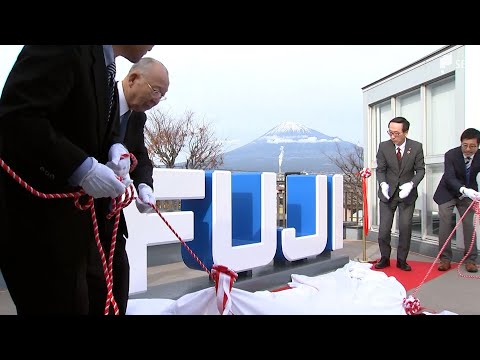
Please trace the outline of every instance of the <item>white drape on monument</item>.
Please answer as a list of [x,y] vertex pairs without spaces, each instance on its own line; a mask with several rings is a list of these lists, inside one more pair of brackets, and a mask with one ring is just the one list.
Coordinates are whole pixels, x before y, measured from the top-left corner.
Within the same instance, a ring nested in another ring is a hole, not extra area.
[[[234,284],[231,293],[231,312],[235,315],[368,315],[406,315],[402,302],[406,295],[406,289],[393,277],[388,277],[385,273],[371,270],[371,264],[351,261],[343,267],[333,272],[313,277],[295,274],[292,275],[292,280],[289,284],[291,289],[276,292],[264,291],[250,292],[235,288]],[[177,300],[161,299],[132,299],[128,301],[127,315],[220,315],[217,306],[215,288],[211,287],[193,293],[187,294]]]

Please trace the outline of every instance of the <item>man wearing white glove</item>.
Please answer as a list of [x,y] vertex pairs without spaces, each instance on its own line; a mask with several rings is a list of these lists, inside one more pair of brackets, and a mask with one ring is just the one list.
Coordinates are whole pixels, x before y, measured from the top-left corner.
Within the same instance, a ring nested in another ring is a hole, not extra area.
[[152,188],[146,184],[143,183],[138,186],[138,196],[136,200],[136,206],[139,212],[144,213],[155,213],[155,210],[151,207],[156,205],[156,201],[153,192]]
[[90,169],[80,181],[79,183],[86,193],[90,195],[94,198],[115,198],[121,195],[125,192],[125,185],[117,179],[117,177],[112,169],[100,163],[94,158],[89,158],[92,164]]
[[[461,218],[464,215],[462,222],[464,239],[463,238],[464,245],[465,267],[468,272],[478,272],[476,262],[478,254],[476,240],[476,236],[471,251],[467,257],[467,251],[470,247],[474,230],[473,223],[474,212],[472,208],[466,215],[465,212],[470,206],[472,201],[480,201],[479,184],[478,184],[480,169],[480,158],[476,155],[480,141],[480,131],[474,128],[469,128],[464,130],[460,137],[460,146],[451,149],[446,152],[444,158],[444,173],[440,181],[434,194],[433,199],[438,205],[439,225],[439,250],[441,250],[454,228],[452,221],[452,214],[455,207],[458,211]],[[438,270],[445,271],[451,268],[451,263],[453,255],[451,243],[449,240],[440,256],[440,262]]]
[[389,186],[386,182],[382,182],[380,185],[383,196],[388,200],[390,199],[389,190]]
[[414,184],[411,180],[410,182],[406,183],[403,184],[399,186],[399,197],[400,199],[404,199],[409,195],[413,188]]
[[162,63],[149,57],[144,57],[137,63],[133,65],[125,78],[117,84],[120,102],[120,126],[115,129],[114,138],[117,142],[110,149],[110,161],[106,164],[111,167],[117,175],[124,177],[129,174],[130,159],[120,160],[121,155],[129,151],[135,156],[138,162],[137,167],[130,175],[136,186],[138,196],[136,200],[137,209],[143,213],[151,213],[156,211],[150,206],[156,203],[153,193],[153,181],[152,177],[153,167],[144,143],[144,128],[146,120],[145,111],[150,109],[164,99],[169,86],[169,80],[168,71]]
[[379,187],[378,195],[379,199],[380,219],[378,240],[381,257],[379,261],[375,264],[375,268],[380,269],[390,266],[391,244],[391,230],[395,211],[399,208],[399,232],[397,252],[397,267],[405,271],[410,271],[411,267],[406,261],[409,252],[412,232],[412,221],[416,200],[418,196],[417,187],[424,177],[425,169],[423,147],[421,143],[407,138],[410,124],[404,117],[396,117],[389,122],[387,132],[390,139],[380,143],[376,156],[377,162],[376,174]]
[[[105,215],[112,198],[124,193],[125,187],[105,164],[110,146],[110,125],[119,114],[113,85],[115,57],[122,56],[134,64],[155,45],[65,45],[23,45],[6,79],[0,99],[0,131],[2,139],[1,158],[34,189],[49,194],[77,192],[81,189],[95,198],[94,202],[100,239],[112,237],[105,229],[112,220],[107,220]],[[7,219],[2,225],[0,240],[0,268],[18,315],[87,315],[89,308],[89,295],[96,290],[87,286],[88,245],[95,244],[94,226],[90,211],[77,209],[73,198],[55,199],[50,200],[33,195],[17,183],[5,171],[0,171],[1,200],[0,218]],[[106,297],[99,297],[99,306],[105,308]]]
[[461,187],[459,191],[465,197],[467,197],[475,201],[480,201],[480,194],[479,192],[474,190],[474,189],[469,188]]
[[116,175],[120,178],[123,184],[127,187],[133,182],[130,177],[130,170],[131,164],[130,153],[123,144],[119,143],[114,143],[111,147],[109,151],[109,160],[105,165],[113,170]]
[[[155,198],[153,194],[153,165],[149,157],[145,144],[144,129],[147,118],[145,112],[158,104],[164,97],[169,87],[169,80],[168,71],[162,63],[149,57],[145,57],[132,66],[125,78],[116,84],[119,97],[119,122],[114,126],[107,166],[123,179],[124,184],[128,186],[132,180],[137,191],[136,206],[141,213],[151,213],[155,212],[151,205],[155,205]],[[126,249],[126,241],[128,233],[125,217],[123,211],[121,213],[114,259],[114,291],[115,299],[121,309],[123,314],[128,302],[130,269]],[[105,281],[97,249],[91,249],[91,257],[89,261],[89,287],[101,289],[106,293]],[[103,315],[104,307],[98,299],[98,291],[90,297],[91,303],[89,313],[95,315]],[[130,157],[121,158],[123,154],[132,153],[138,162],[136,166],[132,171]]]

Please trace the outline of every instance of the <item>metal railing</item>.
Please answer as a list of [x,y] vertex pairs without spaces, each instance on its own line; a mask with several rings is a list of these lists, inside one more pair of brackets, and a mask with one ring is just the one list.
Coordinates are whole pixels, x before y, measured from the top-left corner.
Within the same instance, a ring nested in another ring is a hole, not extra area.
[[359,196],[358,192],[354,191],[344,191],[344,201],[343,208],[344,212],[343,221],[348,223],[357,225],[362,224],[363,220],[363,200],[362,196]]

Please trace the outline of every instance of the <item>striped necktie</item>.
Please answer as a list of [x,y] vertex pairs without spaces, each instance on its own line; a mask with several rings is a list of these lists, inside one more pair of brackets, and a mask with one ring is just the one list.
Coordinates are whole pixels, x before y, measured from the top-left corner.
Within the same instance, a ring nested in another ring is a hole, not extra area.
[[471,157],[469,156],[468,155],[465,159],[465,164],[466,182],[466,186],[469,186],[470,174],[471,161]]
[[108,120],[109,122],[112,117],[112,113],[111,115],[113,105],[114,95],[115,80],[116,70],[116,66],[115,62],[113,62],[107,66],[108,91],[108,106],[109,104],[108,111]]

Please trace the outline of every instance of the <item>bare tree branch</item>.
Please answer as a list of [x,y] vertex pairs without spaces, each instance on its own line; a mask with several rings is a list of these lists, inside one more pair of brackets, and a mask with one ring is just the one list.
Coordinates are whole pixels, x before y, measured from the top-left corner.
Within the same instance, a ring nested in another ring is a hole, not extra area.
[[203,122],[198,124],[194,118],[194,113],[188,110],[181,118],[174,118],[165,112],[155,109],[148,114],[148,121],[145,127],[145,142],[150,156],[154,164],[162,163],[168,168],[174,168],[177,158],[183,150],[186,154],[186,162],[181,166],[191,169],[214,169],[222,165],[224,157],[222,149],[224,142],[217,139],[213,130],[212,124]]
[[223,142],[219,141],[216,137],[210,123],[203,122],[199,124],[192,124],[189,130],[189,137],[187,146],[187,159],[185,164],[185,168],[196,169],[214,169],[222,165],[223,165],[224,157],[222,150],[223,146]]
[[341,170],[344,176],[349,179],[356,178],[358,173],[363,169],[363,148],[355,145],[351,152],[346,152],[340,148],[339,144],[336,142],[336,151],[334,155],[329,154],[325,153],[324,155]]
[[344,208],[351,210],[356,210],[360,209],[363,202],[362,178],[358,175],[363,168],[364,161],[363,160],[363,148],[355,145],[351,152],[346,152],[340,148],[338,142],[336,145],[336,151],[333,155],[325,153],[324,154],[328,159],[338,167],[343,174],[344,178]]
[[145,141],[148,152],[154,164],[159,162],[163,164],[168,168],[174,168],[176,159],[184,147],[188,134],[188,130],[193,120],[193,112],[186,112],[183,117],[175,118],[164,112],[154,108],[149,114],[147,123],[145,127]]

